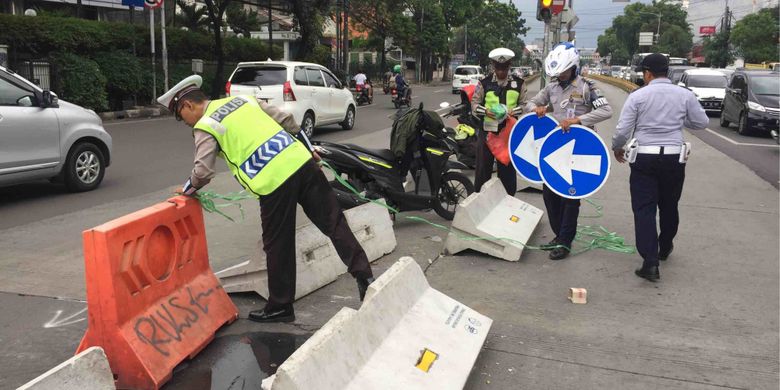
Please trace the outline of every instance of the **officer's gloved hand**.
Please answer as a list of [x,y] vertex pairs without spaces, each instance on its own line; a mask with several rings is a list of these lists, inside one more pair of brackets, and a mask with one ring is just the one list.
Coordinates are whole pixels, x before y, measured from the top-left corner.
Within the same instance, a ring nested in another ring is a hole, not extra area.
[[474,114],[478,116],[485,116],[487,112],[487,108],[481,105],[478,105],[474,111]]
[[517,106],[510,111],[509,115],[515,117],[521,116],[523,114],[523,110],[524,111],[522,106]]

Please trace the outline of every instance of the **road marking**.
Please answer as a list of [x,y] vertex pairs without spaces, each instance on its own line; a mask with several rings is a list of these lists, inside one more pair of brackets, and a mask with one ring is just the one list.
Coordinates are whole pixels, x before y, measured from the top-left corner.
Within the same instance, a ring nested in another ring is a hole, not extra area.
[[166,117],[162,118],[151,119],[141,120],[125,120],[121,122],[115,122],[103,123],[103,126],[112,126],[121,125],[132,124],[161,121],[173,119],[173,117]]
[[441,89],[433,91],[434,93],[438,93],[446,91],[446,89]]
[[86,307],[81,310],[65,318],[59,319],[62,314],[63,310],[57,310],[53,318],[47,322],[42,326],[45,328],[53,328],[65,326],[77,323],[86,320],[86,316],[84,317],[73,319],[73,318],[78,316],[87,311]]
[[742,146],[768,147],[772,148],[776,148],[780,147],[780,145],[763,144],[751,143],[746,143],[738,142],[715,131],[709,128],[704,128],[709,132],[735,145]]

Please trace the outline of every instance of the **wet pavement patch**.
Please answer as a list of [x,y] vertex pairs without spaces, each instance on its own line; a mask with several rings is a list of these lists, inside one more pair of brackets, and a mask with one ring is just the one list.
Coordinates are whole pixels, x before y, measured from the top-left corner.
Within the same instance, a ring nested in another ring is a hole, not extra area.
[[195,390],[221,390],[260,389],[262,380],[275,373],[278,367],[299,347],[311,336],[285,333],[254,332],[243,334],[218,337],[205,349],[192,360],[184,362],[177,367],[170,382],[163,386],[164,390],[188,389]]

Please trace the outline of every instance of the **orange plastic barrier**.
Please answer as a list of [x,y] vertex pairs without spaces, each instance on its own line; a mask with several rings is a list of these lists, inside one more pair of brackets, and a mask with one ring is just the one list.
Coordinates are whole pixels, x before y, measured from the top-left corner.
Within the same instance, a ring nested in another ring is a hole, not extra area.
[[143,389],[157,389],[170,379],[175,366],[187,358],[192,358],[212,340],[217,329],[237,319],[238,311],[220,284],[209,265],[202,210],[198,200],[180,196],[109,222],[83,233],[88,311],[88,328],[78,348],[77,353],[93,346],[100,346],[105,350],[118,388]]

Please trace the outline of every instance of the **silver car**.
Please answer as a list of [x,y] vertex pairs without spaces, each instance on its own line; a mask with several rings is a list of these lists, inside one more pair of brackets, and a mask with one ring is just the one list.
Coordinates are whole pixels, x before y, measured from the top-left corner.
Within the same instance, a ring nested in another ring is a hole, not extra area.
[[95,112],[58,99],[54,93],[42,89],[4,67],[0,67],[0,187],[36,180],[47,179],[53,182],[63,182],[69,191],[80,192],[95,189],[101,182],[110,163],[112,139],[102,126],[102,121]]

